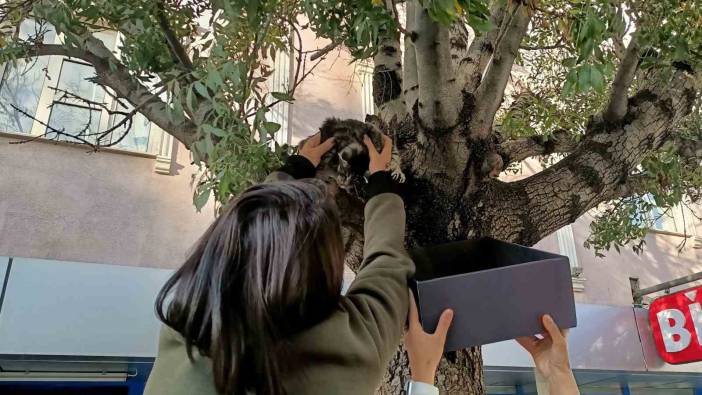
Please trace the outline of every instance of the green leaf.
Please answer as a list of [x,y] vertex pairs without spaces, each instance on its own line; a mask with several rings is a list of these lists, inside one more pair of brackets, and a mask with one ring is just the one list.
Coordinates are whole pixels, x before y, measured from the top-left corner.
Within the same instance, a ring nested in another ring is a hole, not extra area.
[[690,55],[689,47],[687,41],[683,40],[676,40],[675,43],[674,47],[675,49],[673,55],[673,59],[678,60],[683,60],[687,59]]
[[469,26],[473,28],[476,32],[481,33],[492,31],[495,27],[491,20],[487,18],[476,17],[475,15],[471,14],[468,18],[468,22]]
[[214,91],[216,91],[218,87],[224,85],[224,81],[223,81],[222,77],[218,71],[213,71],[209,73],[208,72],[207,81],[207,87]]
[[206,188],[201,188],[194,197],[193,201],[196,208],[198,212],[204,207],[209,200],[211,193],[212,189],[204,187]]
[[206,87],[202,82],[198,81],[196,81],[193,85],[194,89],[196,90],[198,94],[206,98],[211,100],[210,95]]
[[247,7],[246,12],[247,10],[248,23],[253,27],[258,25],[259,19],[258,13],[260,4],[259,0],[246,0]]
[[269,135],[273,136],[274,134],[280,130],[281,126],[280,124],[274,122],[270,122],[266,121],[263,125]]
[[574,67],[576,66],[577,58],[573,57],[572,57],[564,59],[562,62],[561,62],[563,66],[570,68]]
[[562,89],[562,94],[567,97],[572,96],[575,92],[578,77],[578,73],[577,69],[572,69],[568,74],[565,82]]
[[203,125],[203,129],[205,132],[222,138],[227,136],[228,135],[227,131],[224,130],[220,128],[218,128],[208,124],[204,124],[206,125]]
[[193,91],[193,89],[187,89],[186,98],[186,106],[190,111],[191,112],[195,112],[195,101]]
[[597,67],[591,67],[590,70],[591,71],[590,78],[590,82],[592,87],[599,93],[603,93],[605,89],[605,81],[603,75]]
[[588,59],[591,54],[592,54],[595,47],[595,43],[594,40],[588,39],[587,40],[583,42],[581,46],[577,49],[579,49],[578,63],[582,62]]
[[294,99],[286,92],[271,92],[271,96],[276,99],[279,100],[287,102],[292,102]]
[[210,134],[206,134],[203,139],[204,143],[204,147],[205,153],[209,156],[212,152],[214,149],[214,143],[212,138]]
[[578,72],[577,90],[581,92],[585,91],[591,87],[591,75],[592,65],[583,65]]

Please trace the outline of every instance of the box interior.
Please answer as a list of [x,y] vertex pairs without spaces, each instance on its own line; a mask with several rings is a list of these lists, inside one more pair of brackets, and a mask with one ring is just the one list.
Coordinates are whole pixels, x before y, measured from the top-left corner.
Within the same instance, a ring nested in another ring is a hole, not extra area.
[[521,246],[503,242],[490,238],[478,238],[469,240],[413,249],[410,254],[416,265],[415,281],[423,281],[431,279],[515,265],[545,259],[553,258],[555,255]]

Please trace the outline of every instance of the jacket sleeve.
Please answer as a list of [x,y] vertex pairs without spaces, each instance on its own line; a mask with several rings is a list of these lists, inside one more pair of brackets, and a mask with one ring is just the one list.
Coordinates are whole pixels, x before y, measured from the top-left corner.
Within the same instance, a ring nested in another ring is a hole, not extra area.
[[316,170],[313,164],[309,160],[302,156],[298,155],[291,155],[286,161],[283,166],[266,177],[264,183],[267,183],[279,181],[286,181],[304,178],[311,178],[315,176]]
[[398,194],[387,192],[383,192],[370,198],[365,207],[364,242],[364,259],[356,278],[349,288],[344,301],[351,317],[361,321],[361,325],[372,340],[368,347],[376,346],[380,365],[385,366],[396,350],[404,331],[408,307],[408,278],[414,273],[414,265],[404,249],[405,223],[404,203]]

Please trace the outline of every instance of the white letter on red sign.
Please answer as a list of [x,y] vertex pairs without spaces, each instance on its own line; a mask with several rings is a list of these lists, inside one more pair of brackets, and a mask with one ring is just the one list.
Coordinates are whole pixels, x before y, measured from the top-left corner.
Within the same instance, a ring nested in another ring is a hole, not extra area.
[[702,345],[702,308],[699,303],[693,303],[688,306],[690,312],[691,318],[695,328],[697,339],[699,344]]
[[[684,350],[690,344],[691,336],[689,332],[684,327],[686,321],[682,312],[676,309],[668,309],[657,312],[657,317],[661,330],[665,348],[667,352],[678,352]],[[679,339],[675,340],[673,335],[678,335]]]

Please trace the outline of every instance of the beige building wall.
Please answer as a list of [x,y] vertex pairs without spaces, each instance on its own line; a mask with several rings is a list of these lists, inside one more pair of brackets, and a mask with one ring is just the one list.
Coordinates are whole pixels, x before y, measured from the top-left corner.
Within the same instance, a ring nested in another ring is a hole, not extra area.
[[[21,138],[0,132],[0,256],[10,256],[163,268],[177,268],[182,262],[187,252],[213,219],[213,208],[210,204],[197,213],[192,203],[193,181],[198,168],[192,166],[189,152],[181,145],[176,144],[172,156],[170,174],[160,174],[155,171],[157,160],[155,155],[137,155],[118,150],[88,153],[86,148],[40,140],[23,144],[8,144]],[[314,74],[299,87],[295,102],[291,107],[293,143],[315,132],[326,117],[362,119],[361,89],[354,65],[349,64],[350,57],[343,51],[330,53]],[[327,43],[310,41],[310,49],[323,47]]]
[[[316,132],[324,120],[330,117],[347,118],[363,120],[365,116],[362,109],[362,99],[363,89],[361,85],[360,68],[357,63],[351,63],[351,56],[344,50],[335,50],[330,52],[314,71],[314,75],[309,76],[297,90],[294,104],[292,108],[292,143],[296,144],[302,139]],[[303,30],[304,49],[311,50],[318,48],[324,48],[329,42],[325,40],[317,39],[310,30]]]
[[[621,253],[611,250],[604,259],[596,257],[593,251],[584,247],[581,243],[589,236],[589,224],[593,218],[590,213],[579,219],[573,227],[578,255],[582,263],[585,286],[584,292],[576,295],[576,300],[580,302],[599,304],[629,305],[633,302],[629,277],[639,278],[641,288],[649,287],[694,273],[702,271],[702,250],[694,248],[696,244],[694,238],[680,234],[667,234],[654,231],[650,231],[646,238],[646,244],[641,254],[634,253],[630,247],[622,248]],[[702,222],[695,220],[696,234],[702,234]],[[672,289],[674,291],[700,284],[699,282]],[[702,215],[702,210],[697,207],[697,216]],[[659,293],[649,296],[654,298],[663,294]],[[683,248],[679,250],[684,240],[687,240]]]
[[0,255],[137,266],[176,267],[181,263],[188,247],[192,245],[213,218],[212,206],[206,206],[200,214],[196,212],[192,203],[192,177],[196,169],[190,165],[189,153],[180,146],[174,154],[170,175],[155,173],[156,158],[121,153],[107,152],[87,153],[86,148],[39,141],[16,145],[8,144],[18,139],[0,136]]

